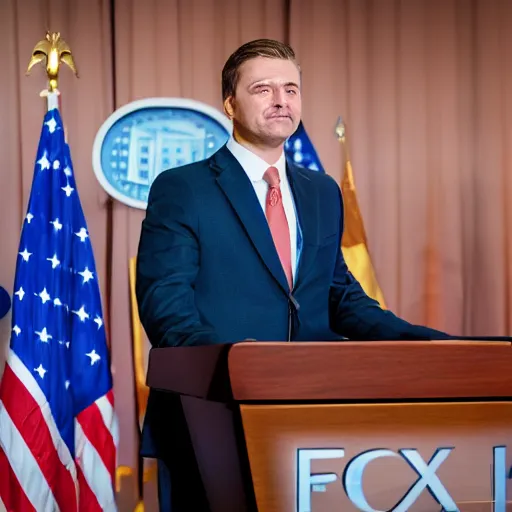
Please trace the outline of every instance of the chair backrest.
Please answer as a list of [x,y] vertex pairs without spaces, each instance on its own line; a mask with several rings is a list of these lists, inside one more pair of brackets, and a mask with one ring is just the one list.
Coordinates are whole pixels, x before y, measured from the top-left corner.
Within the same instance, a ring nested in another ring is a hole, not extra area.
[[133,359],[138,422],[141,430],[146,410],[149,393],[149,388],[146,384],[146,378],[148,358],[150,345],[140,320],[135,290],[136,276],[136,256],[129,259],[129,273],[130,295],[131,311],[132,333]]

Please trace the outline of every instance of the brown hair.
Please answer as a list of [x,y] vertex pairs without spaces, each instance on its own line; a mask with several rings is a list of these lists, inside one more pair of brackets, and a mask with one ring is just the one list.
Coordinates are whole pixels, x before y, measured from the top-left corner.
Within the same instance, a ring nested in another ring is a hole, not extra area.
[[223,101],[230,96],[234,96],[239,78],[239,68],[246,61],[260,56],[263,57],[280,59],[296,61],[295,53],[289,45],[275,40],[267,39],[258,39],[246,43],[237,49],[227,60],[222,71],[222,93]]

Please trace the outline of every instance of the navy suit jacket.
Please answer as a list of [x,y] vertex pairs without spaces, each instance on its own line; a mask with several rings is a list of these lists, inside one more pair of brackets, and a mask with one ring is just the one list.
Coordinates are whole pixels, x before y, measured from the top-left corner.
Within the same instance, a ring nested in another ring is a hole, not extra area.
[[339,186],[329,175],[305,169],[287,162],[287,172],[302,234],[302,246],[293,291],[289,289],[265,216],[249,179],[232,153],[224,146],[209,159],[161,173],[151,187],[146,216],[143,222],[137,261],[136,290],[141,321],[154,347],[232,343],[249,338],[264,341],[364,340],[439,339],[448,337],[444,333],[409,323],[380,308],[377,302],[368,297],[348,269],[340,248],[343,229],[343,203]]

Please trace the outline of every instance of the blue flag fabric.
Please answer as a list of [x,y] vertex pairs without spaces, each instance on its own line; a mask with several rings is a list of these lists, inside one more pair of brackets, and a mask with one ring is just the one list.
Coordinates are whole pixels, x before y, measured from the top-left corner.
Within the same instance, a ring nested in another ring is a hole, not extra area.
[[285,142],[285,153],[287,157],[297,165],[313,170],[321,172],[325,172],[323,167],[312,143],[307,134],[302,121],[301,121],[297,129],[291,137]]

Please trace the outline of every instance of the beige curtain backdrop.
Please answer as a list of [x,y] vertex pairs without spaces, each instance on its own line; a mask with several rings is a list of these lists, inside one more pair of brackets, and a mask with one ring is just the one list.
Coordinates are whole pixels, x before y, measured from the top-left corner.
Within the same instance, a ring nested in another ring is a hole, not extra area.
[[[512,247],[512,210],[509,199],[512,193],[512,2],[505,0],[116,0],[111,1],[0,0],[0,67],[4,78],[0,87],[0,153],[3,165],[0,173],[2,240],[0,247],[0,284],[11,292],[21,224],[31,184],[34,160],[45,103],[37,95],[45,85],[43,69],[37,67],[29,78],[23,76],[34,44],[44,36],[44,29],[59,30],[72,47],[81,77],[77,81],[67,68],[62,73],[63,114],[71,146],[77,180],[94,247],[110,336],[117,408],[121,429],[119,464],[137,468],[137,424],[135,416],[128,277],[128,259],[136,254],[143,212],[110,200],[95,180],[91,163],[92,144],[98,128],[113,110],[133,100],[156,96],[193,98],[221,109],[220,72],[225,59],[241,43],[259,37],[271,37],[292,43],[303,70],[303,121],[326,169],[339,180],[343,164],[340,149],[333,132],[338,114],[345,119],[356,185],[376,273],[388,306],[406,319],[464,335],[511,335]],[[126,503],[136,496],[131,482]]]

